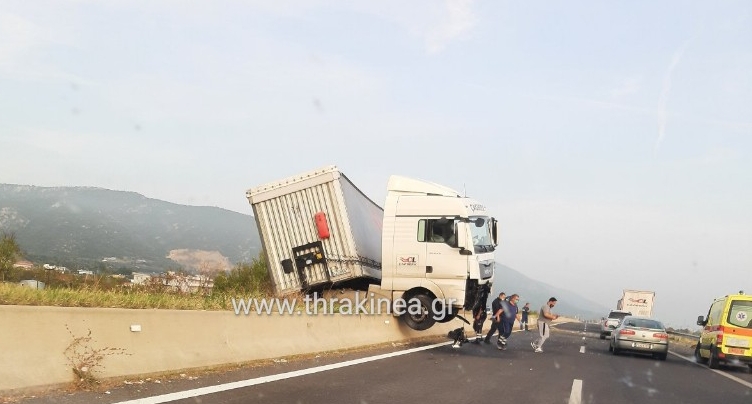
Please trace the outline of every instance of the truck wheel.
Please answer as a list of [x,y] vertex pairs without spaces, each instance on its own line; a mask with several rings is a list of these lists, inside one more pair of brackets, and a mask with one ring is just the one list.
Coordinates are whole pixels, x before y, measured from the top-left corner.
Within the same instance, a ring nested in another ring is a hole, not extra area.
[[719,359],[717,356],[716,349],[715,347],[711,347],[710,352],[710,356],[708,362],[708,367],[712,369],[717,369],[719,366]]
[[698,342],[695,348],[694,356],[697,363],[704,364],[708,363],[708,359],[702,357],[700,351],[700,343]]
[[[403,321],[412,329],[419,331],[422,331],[428,329],[434,325],[436,321],[431,309],[432,299],[424,294],[419,294],[407,299],[408,310],[402,314]],[[416,306],[415,299],[419,302],[419,312],[415,310]]]

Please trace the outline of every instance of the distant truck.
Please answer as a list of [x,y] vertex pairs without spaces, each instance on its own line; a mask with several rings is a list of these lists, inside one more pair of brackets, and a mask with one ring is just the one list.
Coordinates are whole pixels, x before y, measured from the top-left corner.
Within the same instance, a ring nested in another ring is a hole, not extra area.
[[655,292],[651,291],[628,290],[624,290],[622,298],[617,303],[617,310],[627,311],[636,316],[652,317],[655,296]]
[[468,310],[487,299],[495,268],[494,252],[497,244],[497,221],[488,214],[485,206],[446,187],[430,182],[394,175],[389,178],[384,210],[361,192],[335,165],[250,189],[246,195],[252,207],[267,260],[268,268],[276,293],[283,294],[299,291],[309,291],[331,286],[370,283],[369,290],[389,300],[392,314],[400,316],[409,327],[418,330],[428,329],[437,322],[448,322],[462,310]]

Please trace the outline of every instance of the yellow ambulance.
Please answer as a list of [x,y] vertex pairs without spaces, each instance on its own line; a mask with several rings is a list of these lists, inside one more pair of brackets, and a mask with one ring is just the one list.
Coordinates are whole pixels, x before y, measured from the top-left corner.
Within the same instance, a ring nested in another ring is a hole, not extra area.
[[746,295],[741,290],[738,294],[725,296],[716,299],[711,305],[706,317],[698,316],[697,324],[703,327],[700,338],[695,349],[695,357],[698,363],[707,363],[710,368],[716,369],[721,362],[735,364],[747,364],[752,372],[752,295]]

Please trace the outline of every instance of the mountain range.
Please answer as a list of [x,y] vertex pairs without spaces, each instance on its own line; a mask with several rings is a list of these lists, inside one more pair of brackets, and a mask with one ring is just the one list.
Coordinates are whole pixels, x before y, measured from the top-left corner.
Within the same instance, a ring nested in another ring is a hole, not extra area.
[[65,266],[72,269],[129,268],[145,272],[164,272],[167,268],[197,270],[203,265],[227,269],[234,263],[250,261],[260,253],[260,241],[253,216],[214,207],[186,206],[149,198],[137,193],[86,187],[46,187],[0,184],[0,232],[14,235],[26,258],[36,263],[46,263]]
[[551,296],[557,298],[557,303],[552,312],[570,317],[575,317],[586,320],[596,320],[608,314],[610,309],[587,299],[574,292],[552,286],[531,278],[516,270],[497,262],[495,275],[491,293],[489,297],[489,303],[503,291],[509,296],[516,293],[520,295],[519,308],[529,301],[531,312],[538,312]]
[[[190,272],[200,271],[208,267],[225,271],[240,262],[249,262],[261,252],[261,243],[253,216],[214,207],[186,206],[149,198],[134,192],[119,191],[87,187],[43,187],[22,185],[0,184],[0,233],[13,234],[24,253],[24,258],[40,265],[46,263],[76,269],[103,269],[148,272],[163,272],[168,269],[184,269]],[[530,302],[532,311],[536,311],[553,295],[559,300],[554,312],[585,318],[600,318],[609,310],[572,292],[560,289],[535,280],[514,269],[497,263],[491,299],[503,290],[509,295],[516,293],[521,296],[521,303]]]

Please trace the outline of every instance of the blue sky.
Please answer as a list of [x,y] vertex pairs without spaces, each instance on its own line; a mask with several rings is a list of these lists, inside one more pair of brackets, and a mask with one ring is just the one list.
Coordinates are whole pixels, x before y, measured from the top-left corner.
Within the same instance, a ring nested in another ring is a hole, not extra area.
[[387,179],[391,173],[422,178],[458,189],[487,204],[501,221],[502,241],[496,259],[531,277],[573,291],[611,308],[624,288],[656,290],[656,315],[677,326],[692,325],[697,315],[705,313],[711,298],[744,289],[752,294],[752,3],[745,1],[520,2],[500,1],[211,1],[4,1],[0,5],[0,182],[44,186],[91,186],[130,191],[179,204],[215,206],[250,214],[245,189],[334,163],[377,203],[383,203]]

